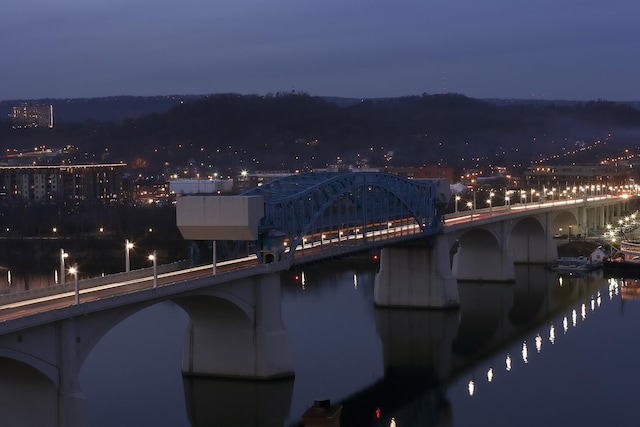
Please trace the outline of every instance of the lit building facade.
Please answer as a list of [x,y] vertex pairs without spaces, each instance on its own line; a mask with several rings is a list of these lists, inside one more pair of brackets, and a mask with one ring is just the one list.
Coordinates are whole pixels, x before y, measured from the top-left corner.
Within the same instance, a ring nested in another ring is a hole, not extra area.
[[529,168],[525,176],[526,185],[530,188],[555,187],[561,188],[584,187],[596,186],[605,188],[616,186],[626,185],[633,181],[633,167],[629,164],[610,164],[574,165],[541,165]]
[[15,128],[44,127],[53,128],[54,124],[53,111],[53,105],[42,105],[36,104],[24,103],[17,106],[13,106],[11,117],[14,129]]
[[85,201],[124,202],[128,197],[126,190],[123,186],[122,173],[125,164],[98,164],[96,165],[69,165],[47,166],[0,166],[0,201],[38,203],[59,203],[69,201]]
[[391,166],[385,167],[384,171],[389,173],[398,175],[410,179],[443,178],[448,179],[450,183],[455,182],[454,177],[454,172],[453,168],[434,165],[424,165],[426,166],[408,167],[395,167]]

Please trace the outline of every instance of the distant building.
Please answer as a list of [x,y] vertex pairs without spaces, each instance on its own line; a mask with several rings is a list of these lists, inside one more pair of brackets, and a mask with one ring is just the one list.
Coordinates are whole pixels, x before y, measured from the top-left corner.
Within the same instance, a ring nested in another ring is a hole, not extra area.
[[99,164],[95,165],[68,165],[46,166],[0,166],[0,201],[47,203],[58,203],[69,201],[89,200],[107,202],[122,202],[128,198],[123,187],[122,180],[122,171],[126,164]]
[[44,127],[53,128],[54,124],[53,111],[53,105],[42,105],[31,103],[24,103],[17,106],[13,106],[11,115],[12,123],[14,129],[21,128]]
[[276,171],[272,172],[250,173],[243,172],[236,177],[235,184],[234,193],[240,194],[271,181],[288,176],[293,175],[293,173],[280,171]]
[[385,172],[398,175],[410,179],[439,178],[447,178],[451,184],[455,182],[453,168],[434,165],[425,165],[427,166],[407,167],[397,167],[389,166],[385,167]]
[[628,164],[614,163],[609,164],[573,165],[540,165],[529,168],[525,175],[526,186],[531,188],[554,187],[562,188],[585,187],[589,187],[594,186],[600,188],[605,188],[619,186],[629,184],[632,179],[632,166]]
[[169,190],[170,194],[180,195],[193,194],[212,194],[231,193],[233,190],[233,180],[229,179],[225,180],[219,179],[202,180],[196,179],[177,179],[169,181]]

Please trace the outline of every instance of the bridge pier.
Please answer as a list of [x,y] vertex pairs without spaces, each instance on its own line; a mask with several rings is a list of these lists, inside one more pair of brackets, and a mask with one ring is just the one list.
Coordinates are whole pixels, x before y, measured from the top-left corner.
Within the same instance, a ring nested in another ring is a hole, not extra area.
[[433,308],[451,308],[459,306],[458,290],[456,279],[451,273],[449,249],[446,237],[440,236],[434,236],[434,248],[423,246],[399,247],[383,248],[380,255],[380,269],[375,278],[374,289],[374,302],[377,306],[392,307]]
[[289,339],[281,319],[280,274],[272,273],[263,275],[244,278],[204,291],[200,291],[195,295],[174,300],[189,314],[190,319],[185,339],[182,370],[185,375],[256,379],[268,379],[290,377],[294,375]]

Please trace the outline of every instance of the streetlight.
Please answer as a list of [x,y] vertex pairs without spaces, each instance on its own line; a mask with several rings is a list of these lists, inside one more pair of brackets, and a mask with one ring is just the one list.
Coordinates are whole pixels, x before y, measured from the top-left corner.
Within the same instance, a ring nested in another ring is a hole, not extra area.
[[489,194],[489,199],[488,197],[487,203],[489,204],[490,216],[492,216],[492,197],[496,196],[495,195],[495,194],[492,190]]
[[130,270],[130,251],[134,246],[127,238],[125,241],[125,264],[126,270],[124,271],[129,272]]
[[61,275],[60,282],[61,284],[65,284],[65,278],[66,274],[65,269],[65,264],[64,260],[69,254],[64,251],[61,247],[60,252],[60,271]]
[[78,272],[77,263],[74,263],[74,266],[69,269],[69,273],[74,275],[75,293],[75,304],[78,305],[80,301],[79,287],[78,280]]
[[468,203],[467,201],[467,208],[471,210],[470,219],[473,220],[473,209],[472,211],[473,204],[470,200]]
[[526,199],[527,195],[525,191],[523,190],[521,193],[521,203],[524,203],[526,209]]
[[461,198],[460,195],[456,195],[455,198],[455,213],[459,212],[458,211],[458,203]]
[[158,281],[157,272],[157,254],[155,250],[150,256],[149,254],[148,259],[153,262],[153,269],[154,283],[153,287],[157,289],[157,279]]

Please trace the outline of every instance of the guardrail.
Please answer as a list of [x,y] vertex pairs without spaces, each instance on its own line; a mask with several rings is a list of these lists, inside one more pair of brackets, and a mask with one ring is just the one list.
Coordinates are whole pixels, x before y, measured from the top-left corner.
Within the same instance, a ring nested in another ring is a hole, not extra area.
[[[59,284],[42,288],[32,289],[23,292],[6,294],[0,295],[0,305],[36,298],[50,296],[62,293],[70,292],[75,290],[75,282],[71,281],[64,284]],[[78,286],[81,290],[108,284],[121,282],[153,276],[153,267],[145,267],[145,268],[103,276],[85,279],[78,281]],[[173,263],[161,265],[157,267],[157,274],[167,273],[184,269],[190,266],[190,261],[186,260],[182,260]]]

